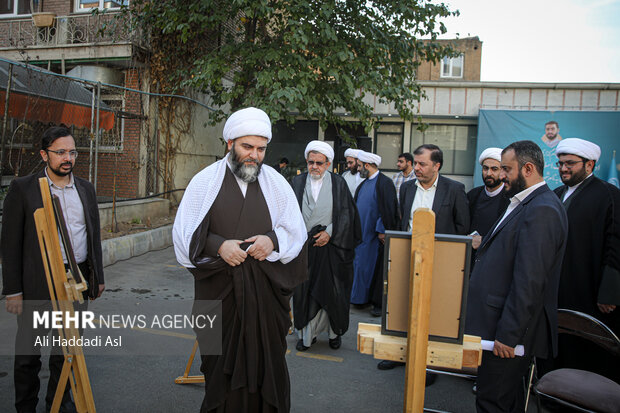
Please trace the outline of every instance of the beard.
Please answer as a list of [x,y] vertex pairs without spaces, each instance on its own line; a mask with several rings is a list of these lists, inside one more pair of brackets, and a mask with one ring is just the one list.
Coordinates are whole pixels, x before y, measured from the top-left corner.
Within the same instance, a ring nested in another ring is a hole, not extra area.
[[[48,162],[48,167],[55,175],[60,176],[66,176],[71,174],[72,173],[73,165],[71,162],[66,162],[59,165],[58,168],[53,168]],[[67,171],[60,169],[64,166],[68,166],[69,167],[68,171]]]
[[348,169],[352,175],[354,175],[358,173],[357,164],[356,166],[348,168]]
[[308,175],[309,175],[311,179],[316,180],[320,180],[324,175],[324,173],[313,173],[309,172]]
[[492,177],[488,177],[483,179],[484,183],[485,186],[490,189],[492,188],[496,188],[503,182],[499,179],[497,179]]
[[365,179],[369,177],[369,170],[368,170],[364,168],[358,173],[360,173],[360,177]]
[[[260,162],[251,158],[247,158],[243,160],[239,160],[239,157],[235,150],[235,144],[233,143],[231,150],[231,157],[230,155],[232,169],[233,173],[244,182],[249,183],[256,181],[262,165],[262,162]],[[256,165],[252,165],[247,162],[256,162]]]
[[510,185],[509,189],[506,185],[504,188],[505,193],[508,198],[512,198],[515,195],[526,189],[526,183],[524,177],[520,171],[516,180],[511,182],[505,179],[504,182]]
[[561,179],[564,184],[570,187],[576,185],[586,179],[587,175],[585,168],[582,168],[581,170],[577,172],[573,172],[569,178],[565,180],[561,175]]

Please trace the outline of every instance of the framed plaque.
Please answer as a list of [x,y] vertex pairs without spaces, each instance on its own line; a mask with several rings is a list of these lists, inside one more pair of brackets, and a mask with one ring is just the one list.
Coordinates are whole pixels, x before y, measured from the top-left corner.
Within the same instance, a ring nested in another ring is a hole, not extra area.
[[[471,258],[471,237],[455,235],[435,234],[434,256],[430,310],[429,333],[429,340],[462,344]],[[407,336],[409,308],[409,290],[411,251],[411,233],[398,231],[386,231],[384,255],[382,334],[400,336]]]

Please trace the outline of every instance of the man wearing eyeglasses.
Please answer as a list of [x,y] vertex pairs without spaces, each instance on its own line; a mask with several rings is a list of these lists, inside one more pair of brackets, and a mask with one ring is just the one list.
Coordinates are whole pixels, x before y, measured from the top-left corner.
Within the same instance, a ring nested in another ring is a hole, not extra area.
[[323,141],[310,141],[305,150],[308,172],[296,176],[291,182],[304,219],[308,233],[308,280],[296,287],[293,296],[294,323],[300,337],[296,347],[298,351],[307,351],[321,332],[328,332],[329,345],[333,350],[341,347],[341,337],[349,328],[349,302],[353,277],[353,261],[355,254],[355,248],[361,241],[361,225],[357,208],[349,191],[346,181],[342,177],[327,171],[335,155],[331,146]]
[[[569,226],[567,246],[563,262],[558,295],[558,307],[575,310],[586,313],[602,321],[616,333],[620,333],[620,315],[616,307],[620,302],[620,190],[593,175],[593,171],[601,153],[600,147],[592,142],[576,138],[563,139],[558,145],[556,152],[559,160],[557,164],[563,185],[555,190],[567,212]],[[599,373],[620,383],[620,373],[613,359],[595,346],[580,340],[560,335],[559,352],[556,367],[584,369]]]
[[[3,293],[6,297],[6,311],[17,315],[18,325],[14,370],[15,392],[15,405],[18,412],[35,412],[38,401],[40,358],[40,347],[33,346],[36,335],[47,335],[50,330],[39,329],[35,331],[31,328],[33,321],[34,301],[49,301],[50,297],[42,260],[33,214],[35,210],[43,206],[38,178],[46,177],[52,194],[59,197],[75,259],[83,276],[89,283],[89,293],[84,293],[93,299],[101,295],[104,289],[104,282],[100,236],[100,224],[95,189],[89,182],[72,174],[78,153],[70,130],[65,127],[51,127],[45,131],[42,137],[40,154],[46,166],[40,173],[13,179],[4,202],[1,242],[2,254]],[[46,398],[48,411],[53,401],[64,360],[59,347],[53,347],[49,360],[50,376]],[[60,412],[76,411],[66,386]],[[66,264],[67,260],[64,248],[60,247]],[[86,309],[87,302],[81,310]]]

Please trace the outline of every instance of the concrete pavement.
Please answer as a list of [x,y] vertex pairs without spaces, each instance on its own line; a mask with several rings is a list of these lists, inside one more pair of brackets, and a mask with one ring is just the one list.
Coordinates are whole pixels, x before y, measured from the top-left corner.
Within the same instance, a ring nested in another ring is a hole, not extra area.
[[[319,337],[318,341],[309,351],[300,353],[295,350],[296,336],[290,335],[287,339],[289,351],[287,358],[291,382],[291,409],[292,413],[331,412],[401,412],[404,386],[404,367],[388,371],[379,371],[376,367],[378,361],[369,356],[359,354],[356,350],[357,322],[379,322],[378,318],[372,318],[366,310],[351,309],[350,331],[343,338],[342,347],[338,350],[329,349],[326,336]],[[186,349],[187,356],[89,356],[86,360],[98,412],[197,412],[204,394],[203,385],[176,385],[173,379],[182,374],[193,343],[193,339],[178,337],[178,346]],[[154,299],[193,299],[193,279],[190,273],[176,263],[172,247],[118,262],[106,268],[106,289],[103,300],[125,299],[132,302]],[[435,384],[427,389],[425,407],[454,412],[475,412],[472,382],[460,378],[439,376]],[[12,356],[1,356],[0,361],[0,412],[13,412]],[[38,412],[44,412],[43,400],[49,373],[44,359],[41,375],[43,379]],[[191,374],[199,374],[199,361],[197,357]],[[0,340],[14,340],[3,336]]]

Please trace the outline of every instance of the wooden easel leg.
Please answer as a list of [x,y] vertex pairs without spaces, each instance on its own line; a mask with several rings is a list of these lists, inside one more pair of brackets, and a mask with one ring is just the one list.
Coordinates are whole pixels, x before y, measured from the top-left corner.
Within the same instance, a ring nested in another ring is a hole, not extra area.
[[71,371],[72,365],[72,361],[70,357],[65,355],[65,361],[64,361],[57,387],[54,397],[50,412],[53,413],[58,413],[62,400],[68,379]]
[[435,214],[430,210],[425,208],[416,210],[413,217],[411,251],[411,259],[409,319],[407,342],[407,355],[405,389],[404,413],[422,413],[424,409],[425,381],[426,367],[428,348],[428,340],[434,247],[435,225]]
[[194,343],[193,348],[186,366],[183,376],[180,376],[175,379],[176,384],[201,383],[205,382],[204,381],[204,375],[198,375],[188,376],[195,357],[196,352],[198,348],[198,343],[197,339]]

